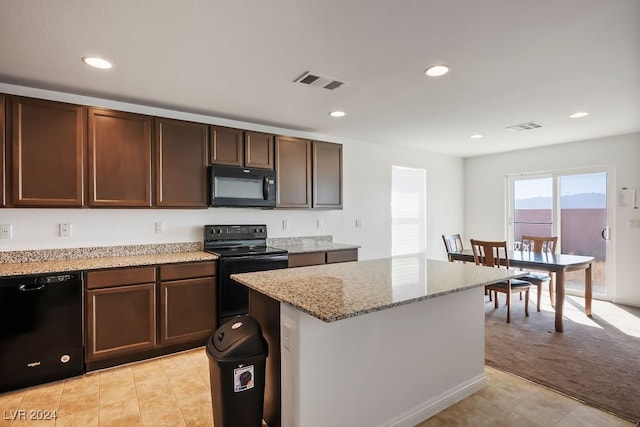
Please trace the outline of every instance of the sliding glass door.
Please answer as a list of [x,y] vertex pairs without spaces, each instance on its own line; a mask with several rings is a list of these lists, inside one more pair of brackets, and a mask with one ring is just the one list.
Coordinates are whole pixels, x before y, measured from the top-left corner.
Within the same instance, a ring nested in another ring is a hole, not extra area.
[[[611,237],[608,225],[608,202],[607,191],[609,170],[591,170],[577,172],[570,171],[553,173],[510,176],[508,179],[510,191],[509,200],[508,231],[509,239],[515,249],[520,249],[521,235],[550,236],[558,236],[558,252],[568,254],[595,256],[593,267],[593,294],[609,299],[613,297],[612,290],[607,285],[608,250],[608,241]],[[569,272],[565,277],[567,292],[580,294],[584,292],[584,272]]]

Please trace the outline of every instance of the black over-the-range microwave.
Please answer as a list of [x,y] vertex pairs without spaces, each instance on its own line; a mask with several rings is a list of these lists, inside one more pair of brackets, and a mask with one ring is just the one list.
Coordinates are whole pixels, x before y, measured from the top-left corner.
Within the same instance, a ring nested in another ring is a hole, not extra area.
[[276,176],[273,170],[214,165],[209,167],[209,206],[216,207],[250,207],[273,208],[276,204]]

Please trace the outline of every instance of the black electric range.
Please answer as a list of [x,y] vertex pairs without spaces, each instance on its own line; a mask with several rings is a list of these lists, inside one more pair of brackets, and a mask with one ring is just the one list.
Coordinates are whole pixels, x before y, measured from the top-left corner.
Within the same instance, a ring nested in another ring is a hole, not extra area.
[[248,288],[230,278],[231,274],[288,268],[288,251],[267,246],[267,225],[262,225],[205,225],[204,232],[204,250],[211,253],[218,255],[218,268],[217,275],[218,279],[217,296],[217,326],[221,325],[234,316],[248,314],[249,304],[249,293]]

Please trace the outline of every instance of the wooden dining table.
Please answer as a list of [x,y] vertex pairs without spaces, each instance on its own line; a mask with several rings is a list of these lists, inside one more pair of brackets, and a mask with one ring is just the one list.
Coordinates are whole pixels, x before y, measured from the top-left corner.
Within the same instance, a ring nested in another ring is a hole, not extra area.
[[[572,271],[585,270],[585,312],[587,316],[591,317],[592,291],[592,264],[595,257],[587,256],[546,253],[540,253],[528,251],[510,250],[507,254],[510,267],[544,271],[555,274],[555,330],[562,333],[564,329],[563,320],[563,309],[565,298],[565,273]],[[474,262],[473,251],[469,249],[457,252],[450,252],[449,256],[451,260],[470,262]]]

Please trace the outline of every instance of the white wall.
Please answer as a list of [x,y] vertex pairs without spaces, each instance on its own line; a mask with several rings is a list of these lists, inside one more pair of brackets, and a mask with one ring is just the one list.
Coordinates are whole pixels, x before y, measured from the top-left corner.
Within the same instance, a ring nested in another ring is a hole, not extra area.
[[[343,141],[317,134],[308,133],[138,105],[0,83],[0,93],[6,93],[102,107],[153,115],[336,142],[343,143],[344,186],[344,209],[332,211],[298,210],[273,210],[214,208],[197,210],[131,209],[0,209],[0,224],[13,224],[13,239],[0,239],[0,251],[70,247],[104,246],[134,244],[202,241],[202,226],[206,224],[245,223],[267,223],[269,237],[285,237],[319,235],[333,235],[335,242],[361,245],[360,259],[369,259],[389,256],[391,248],[390,219],[391,166],[395,165],[427,169],[427,252],[430,258],[445,259],[440,234],[461,230],[463,223],[463,160],[456,157],[433,154],[421,151],[389,147],[356,141]],[[72,236],[67,238],[57,237],[57,223],[68,222],[72,224]],[[165,233],[155,234],[155,221],[165,221]],[[289,230],[282,230],[283,219],[289,220]],[[316,219],[322,219],[324,223],[322,230],[316,227]],[[355,228],[356,217],[362,220],[363,228]]]
[[[640,133],[631,134],[557,145],[541,148],[517,151],[495,155],[465,159],[464,172],[465,198],[464,205],[464,230],[465,242],[471,237],[479,238],[498,239],[506,238],[505,231],[506,202],[505,181],[506,174],[550,171],[583,167],[604,166],[614,166],[613,188],[632,187],[640,189]],[[640,306],[640,286],[638,281],[637,264],[640,253],[640,228],[630,228],[630,219],[640,219],[640,209],[616,208],[610,214],[609,224],[612,232],[612,254],[614,258],[614,300],[617,302]]]

